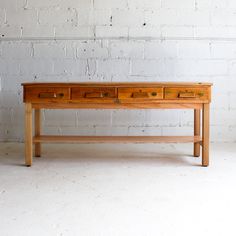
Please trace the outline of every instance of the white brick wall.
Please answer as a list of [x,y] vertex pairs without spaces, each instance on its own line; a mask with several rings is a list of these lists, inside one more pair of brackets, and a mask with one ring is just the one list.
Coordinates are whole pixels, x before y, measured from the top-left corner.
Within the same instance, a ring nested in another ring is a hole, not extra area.
[[[211,109],[211,141],[236,142],[236,136],[236,36],[236,0],[184,0],[180,1],[172,0],[42,0],[0,0],[0,140],[8,141],[12,140],[23,141],[23,114],[22,91],[20,84],[25,81],[201,81],[208,81],[214,83],[212,94],[213,98]],[[154,135],[191,134],[193,122],[193,111],[169,110],[162,111],[148,110],[129,111],[115,110],[82,110],[54,111],[46,110],[43,114],[43,129],[45,133],[66,134],[94,134],[121,135],[150,134]]]

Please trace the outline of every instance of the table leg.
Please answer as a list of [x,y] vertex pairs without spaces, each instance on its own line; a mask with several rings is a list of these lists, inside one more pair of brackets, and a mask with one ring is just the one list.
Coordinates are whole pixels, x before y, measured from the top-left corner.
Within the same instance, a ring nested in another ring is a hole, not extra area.
[[[34,126],[35,124],[35,136],[40,136],[41,130],[41,110],[39,109],[35,109]],[[35,155],[36,157],[40,157],[41,155],[41,143],[35,143]]]
[[202,124],[202,158],[202,166],[208,166],[209,164],[209,104],[203,104]]
[[[194,109],[194,136],[200,136],[200,109]],[[194,155],[195,157],[199,157],[200,155],[200,143],[194,143]]]
[[25,162],[26,166],[31,166],[32,164],[32,143],[33,145],[32,138],[32,104],[30,103],[26,103],[25,106]]

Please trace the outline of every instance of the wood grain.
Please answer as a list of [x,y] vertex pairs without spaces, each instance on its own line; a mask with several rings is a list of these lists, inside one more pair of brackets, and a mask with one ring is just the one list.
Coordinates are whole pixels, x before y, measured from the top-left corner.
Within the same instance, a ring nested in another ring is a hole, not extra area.
[[202,133],[203,131],[202,138],[202,166],[203,166],[207,167],[209,164],[209,104],[204,104],[203,106],[202,123]]
[[62,103],[64,102],[46,103],[34,103],[32,104],[33,108],[38,109],[38,108],[51,109],[202,109],[202,103],[172,103],[174,102],[170,103],[148,103],[143,102],[137,103],[139,102],[131,103],[123,103],[117,100],[115,104],[114,102],[110,103],[100,103],[102,102],[96,103],[91,103],[87,102],[87,103],[78,102]]
[[32,151],[33,153],[32,144],[33,144],[32,139],[32,105],[30,103],[26,103],[25,106],[25,162],[26,166],[31,166],[32,164]]
[[58,82],[54,81],[56,82],[44,82],[38,83],[40,82],[34,82],[22,83],[22,85],[26,87],[26,86],[30,87],[31,86],[38,86],[57,87],[75,87],[81,86],[88,87],[106,86],[110,87],[108,86],[114,87],[112,86],[121,87],[158,87],[162,86],[169,87],[188,87],[197,86],[201,87],[208,86],[206,87],[214,85],[212,83],[208,83],[196,82],[195,83],[191,82],[72,82]]
[[[41,132],[41,110],[39,109],[35,109],[35,118],[34,122],[35,126],[35,136],[40,136]],[[40,143],[36,143],[35,146],[35,157],[40,157],[41,155],[41,145]]]
[[[41,156],[41,143],[48,143],[52,142],[61,143],[121,143],[182,143],[189,142],[194,143],[194,156],[200,156],[200,145],[202,145],[202,166],[208,166],[209,162],[209,104],[211,100],[211,83],[189,83],[181,82],[177,83],[173,82],[168,83],[164,82],[118,83],[108,82],[110,83],[98,82],[88,82],[84,83],[23,83],[25,108],[25,161],[27,166],[32,165],[32,144],[34,141],[35,147],[35,156]],[[41,135],[40,130],[40,109],[194,109],[194,136],[69,136]],[[35,136],[32,140],[32,108],[35,109]],[[202,122],[203,138],[200,137],[200,110],[203,109]]]
[[118,98],[122,100],[130,100],[133,102],[135,102],[139,100],[140,99],[147,100],[145,99],[152,100],[163,99],[163,88],[156,87],[148,88],[138,87],[140,88],[133,88],[127,87],[129,88],[118,88]]
[[178,87],[175,87],[171,88],[165,88],[165,93],[164,91],[165,97],[165,99],[170,99],[187,100],[185,99],[194,100],[208,100],[209,98],[209,93],[208,88],[200,87],[184,87],[182,88]]
[[[194,136],[200,136],[200,115],[201,111],[198,109],[194,109]],[[195,157],[199,157],[200,155],[200,143],[194,143],[194,155]]]
[[199,136],[67,136],[47,135],[43,135],[41,136],[35,136],[33,140],[34,143],[41,143],[39,142],[49,143],[53,142],[54,143],[188,143],[188,142],[192,143],[192,142],[196,143],[201,141],[201,137]]

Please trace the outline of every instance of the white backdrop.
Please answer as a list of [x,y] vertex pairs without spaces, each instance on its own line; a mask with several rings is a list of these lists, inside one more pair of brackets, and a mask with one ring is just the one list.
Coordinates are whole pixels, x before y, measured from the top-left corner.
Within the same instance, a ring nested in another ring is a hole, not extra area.
[[[24,125],[21,83],[27,81],[199,81],[214,82],[213,99],[211,109],[211,141],[229,142],[236,141],[236,15],[236,0],[223,1],[213,0],[56,0],[0,0],[0,140],[9,141],[23,141],[23,129]],[[192,111],[167,110],[163,111],[145,110],[132,111],[114,110],[81,110],[55,111],[46,110],[43,114],[44,132],[58,134],[95,134],[134,135],[142,133],[149,135],[179,135],[192,133],[193,115]]]

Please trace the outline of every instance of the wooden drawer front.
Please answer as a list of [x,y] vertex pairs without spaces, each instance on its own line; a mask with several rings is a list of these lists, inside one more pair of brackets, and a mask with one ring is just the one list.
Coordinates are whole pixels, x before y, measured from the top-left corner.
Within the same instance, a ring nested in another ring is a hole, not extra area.
[[50,101],[54,101],[61,100],[59,101],[65,100],[69,100],[70,98],[70,89],[68,88],[47,87],[42,87],[32,88],[28,87],[30,88],[26,88],[25,93],[25,101],[36,101],[38,102],[47,100]]
[[191,88],[165,88],[165,99],[182,99],[203,100],[207,100],[209,99],[209,95],[208,88],[193,88],[189,87]]
[[121,99],[131,99],[132,101],[137,100],[145,99],[152,100],[163,99],[163,88],[119,88],[118,91],[118,98]]
[[79,88],[72,88],[72,99],[102,99],[100,100],[107,99],[112,99],[117,97],[116,92],[116,88],[98,87],[87,87],[85,88],[81,87]]

